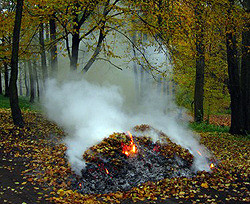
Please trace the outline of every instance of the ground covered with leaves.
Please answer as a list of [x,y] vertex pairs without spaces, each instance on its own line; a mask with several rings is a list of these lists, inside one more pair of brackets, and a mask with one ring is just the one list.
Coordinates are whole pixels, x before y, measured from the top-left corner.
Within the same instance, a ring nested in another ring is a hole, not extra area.
[[1,137],[0,150],[1,151],[0,162],[1,181],[0,186],[0,203],[7,203],[84,203],[131,203],[135,202],[142,203],[243,203],[249,203],[249,147],[250,139],[233,136],[227,133],[201,133],[201,141],[214,155],[218,161],[218,165],[211,173],[204,172],[200,172],[195,176],[191,178],[180,177],[176,178],[168,178],[155,182],[150,181],[126,191],[120,191],[107,194],[94,194],[90,195],[82,194],[72,187],[71,177],[75,175],[71,170],[70,166],[65,157],[66,146],[62,143],[64,135],[63,131],[54,124],[46,120],[41,114],[27,111],[23,112],[26,124],[25,128],[21,129],[13,126],[9,109],[0,109],[0,133]]

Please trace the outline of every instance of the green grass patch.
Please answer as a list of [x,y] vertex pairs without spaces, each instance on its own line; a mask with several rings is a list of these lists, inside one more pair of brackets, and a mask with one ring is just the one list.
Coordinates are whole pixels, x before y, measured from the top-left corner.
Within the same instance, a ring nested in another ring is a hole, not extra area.
[[194,122],[189,124],[190,128],[197,132],[222,132],[224,133],[229,132],[229,127],[227,126],[220,126],[211,124],[203,123],[196,123]]
[[[37,103],[31,103],[29,102],[29,98],[25,97],[21,97],[23,96],[19,97],[19,105],[22,110],[32,110],[37,111],[41,108],[39,108],[39,104]],[[2,96],[4,95],[0,95],[0,108],[10,108],[10,105],[9,98],[7,97]]]

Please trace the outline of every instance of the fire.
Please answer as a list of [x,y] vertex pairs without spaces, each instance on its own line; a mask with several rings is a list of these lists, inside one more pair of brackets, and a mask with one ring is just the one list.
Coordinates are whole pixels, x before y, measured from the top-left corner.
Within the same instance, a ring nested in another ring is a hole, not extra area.
[[109,174],[109,172],[107,168],[105,168],[106,173]]
[[123,153],[128,156],[132,155],[136,153],[137,153],[137,148],[135,144],[131,133],[129,131],[127,132],[131,139],[130,144],[128,145],[122,145],[123,149],[122,148],[122,153]]
[[79,188],[82,188],[83,187],[82,183],[79,183]]
[[215,166],[212,162],[210,165],[211,170],[212,169],[216,167]]

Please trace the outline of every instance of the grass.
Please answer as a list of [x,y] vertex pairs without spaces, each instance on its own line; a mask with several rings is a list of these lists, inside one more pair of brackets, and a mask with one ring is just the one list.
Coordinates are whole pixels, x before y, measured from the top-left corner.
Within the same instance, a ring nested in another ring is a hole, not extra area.
[[[19,105],[22,110],[29,110],[38,111],[39,109],[39,105],[36,103],[31,103],[29,102],[29,98],[27,97],[21,97],[23,96],[19,97]],[[4,95],[0,95],[0,108],[10,108],[9,98],[7,97],[2,96]]]
[[211,124],[203,123],[196,123],[194,122],[189,124],[190,128],[197,132],[220,132],[225,133],[229,131],[229,127],[227,126],[220,126]]
[[[189,127],[193,130],[200,133],[205,133],[205,132],[223,136],[225,134],[219,134],[222,133],[229,133],[230,126],[222,126],[210,124],[204,123],[197,123],[193,122],[189,124]],[[250,140],[250,134],[244,136],[240,135],[234,135],[228,134],[226,135],[227,139],[231,140],[248,141]]]

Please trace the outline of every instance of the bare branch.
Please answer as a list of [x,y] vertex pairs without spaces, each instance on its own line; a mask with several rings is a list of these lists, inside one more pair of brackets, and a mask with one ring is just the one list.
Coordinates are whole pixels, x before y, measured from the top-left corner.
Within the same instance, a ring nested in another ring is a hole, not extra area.
[[104,58],[96,58],[96,60],[102,60],[108,62],[113,66],[120,70],[124,70],[122,68],[116,65],[109,60]]

